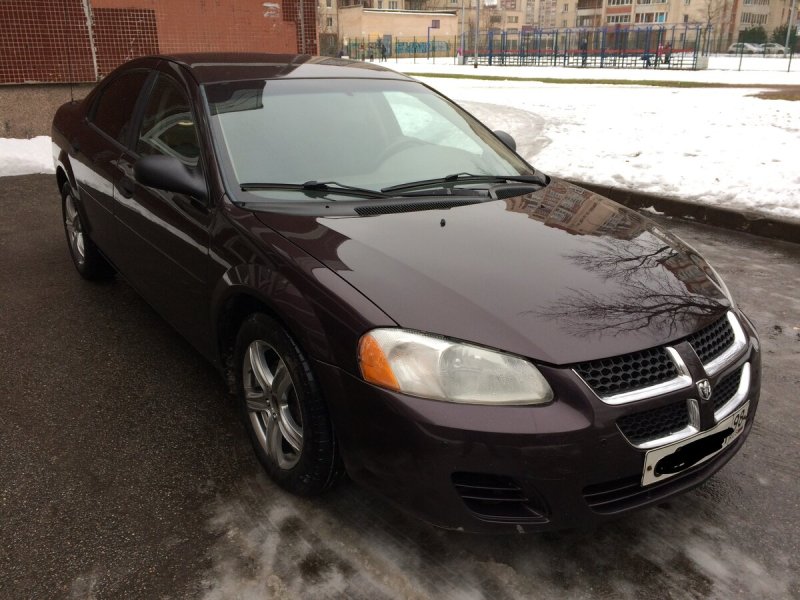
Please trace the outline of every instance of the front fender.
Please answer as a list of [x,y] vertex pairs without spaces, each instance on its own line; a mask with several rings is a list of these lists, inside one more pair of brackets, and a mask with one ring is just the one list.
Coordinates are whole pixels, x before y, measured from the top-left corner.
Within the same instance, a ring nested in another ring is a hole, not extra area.
[[[356,350],[359,337],[374,326],[397,326],[395,322],[335,273],[305,254],[304,260],[287,263],[283,269],[259,263],[241,264],[227,270],[213,288],[211,302],[215,346],[224,356],[226,312],[233,309],[238,311],[257,304],[265,307],[267,312],[280,321],[309,357],[353,372],[357,370]],[[303,251],[291,246],[297,252]]]

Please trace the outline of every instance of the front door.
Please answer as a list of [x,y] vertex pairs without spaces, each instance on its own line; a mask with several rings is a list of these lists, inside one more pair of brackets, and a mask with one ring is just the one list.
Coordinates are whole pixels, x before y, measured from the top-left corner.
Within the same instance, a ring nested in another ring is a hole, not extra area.
[[207,282],[208,240],[212,212],[208,203],[184,195],[142,186],[134,180],[133,166],[139,157],[149,155],[166,155],[179,159],[187,169],[202,171],[203,167],[195,117],[183,83],[164,72],[160,72],[146,102],[135,142],[123,153],[119,163],[121,178],[115,190],[115,211],[119,224],[119,242],[123,249],[120,268],[141,295],[203,353],[210,349],[204,347],[208,340],[209,312]]

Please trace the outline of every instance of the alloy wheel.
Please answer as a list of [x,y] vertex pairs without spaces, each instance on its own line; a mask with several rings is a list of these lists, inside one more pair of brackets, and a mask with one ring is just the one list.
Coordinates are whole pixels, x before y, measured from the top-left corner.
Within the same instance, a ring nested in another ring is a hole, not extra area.
[[81,265],[85,262],[86,258],[85,241],[84,235],[79,213],[76,208],[74,200],[71,194],[67,194],[65,198],[65,225],[70,246],[74,257],[77,263]]
[[243,384],[248,416],[259,443],[268,456],[282,469],[287,470],[293,468],[299,460],[303,449],[303,429],[302,416],[294,383],[283,359],[273,347],[264,341],[255,339],[248,347],[243,359]]

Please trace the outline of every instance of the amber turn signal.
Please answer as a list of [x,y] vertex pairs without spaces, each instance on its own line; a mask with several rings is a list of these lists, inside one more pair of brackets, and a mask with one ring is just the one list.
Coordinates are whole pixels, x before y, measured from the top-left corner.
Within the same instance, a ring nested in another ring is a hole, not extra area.
[[399,384],[383,351],[378,343],[371,335],[367,334],[362,337],[359,343],[359,362],[362,375],[365,380],[371,383],[394,390],[400,390]]

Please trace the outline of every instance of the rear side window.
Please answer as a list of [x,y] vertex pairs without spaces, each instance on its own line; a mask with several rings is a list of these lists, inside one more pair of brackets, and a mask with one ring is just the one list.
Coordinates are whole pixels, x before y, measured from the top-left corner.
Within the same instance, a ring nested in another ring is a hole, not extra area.
[[130,129],[134,110],[139,94],[148,76],[148,71],[139,70],[123,74],[116,78],[104,87],[96,104],[92,121],[94,125],[117,141],[123,142]]
[[189,167],[196,167],[200,153],[197,133],[188,98],[179,84],[167,76],[160,74],[147,102],[135,150],[142,155],[163,155],[175,157]]

